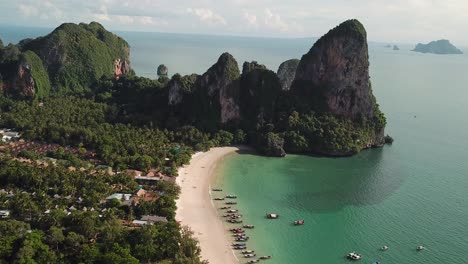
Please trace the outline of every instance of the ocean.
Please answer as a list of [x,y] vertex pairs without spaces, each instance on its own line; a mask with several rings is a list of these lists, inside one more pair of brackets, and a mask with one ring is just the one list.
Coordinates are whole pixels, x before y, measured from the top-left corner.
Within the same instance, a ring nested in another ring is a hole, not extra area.
[[[383,46],[387,43],[369,43],[369,50],[373,91],[388,121],[386,132],[395,139],[393,145],[365,151],[351,158],[325,158],[308,156],[290,155],[283,159],[263,157],[249,154],[236,154],[226,158],[218,171],[219,176],[213,184],[221,186],[227,191],[238,195],[239,208],[245,221],[256,226],[249,234],[251,238],[247,245],[261,255],[272,255],[271,264],[297,263],[301,264],[314,263],[323,264],[345,263],[344,254],[353,251],[363,254],[362,263],[371,263],[375,259],[384,263],[413,264],[468,263],[468,139],[467,135],[468,127],[468,55],[433,55],[410,52],[413,45],[399,44],[401,51],[394,51]],[[313,44],[315,38],[283,39],[156,33],[116,32],[130,42],[132,66],[139,75],[155,78],[158,64],[167,64],[170,74],[204,73],[225,50],[234,55],[240,65],[245,61],[257,61],[276,71],[280,63],[288,59],[301,57]],[[16,42],[23,38],[46,34],[50,29],[0,27],[0,37],[4,43]],[[281,214],[279,220],[268,220],[263,216],[270,212]],[[304,218],[305,226],[293,226],[292,221]],[[419,252],[415,250],[417,245],[424,245],[426,250]],[[386,244],[390,250],[383,252],[378,249]]]

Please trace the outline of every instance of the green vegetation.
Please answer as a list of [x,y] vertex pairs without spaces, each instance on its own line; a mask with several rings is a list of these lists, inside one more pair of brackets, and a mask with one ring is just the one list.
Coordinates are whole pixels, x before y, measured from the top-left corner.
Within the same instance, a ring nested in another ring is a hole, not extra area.
[[25,51],[22,55],[24,62],[31,66],[31,74],[34,79],[36,88],[36,98],[41,99],[46,97],[50,94],[51,86],[48,74],[44,67],[42,61],[34,52],[30,51]]
[[[107,31],[99,23],[93,22],[88,25],[83,23],[79,25],[68,23],[63,24],[47,36],[38,38],[23,45],[22,51],[31,50],[40,56],[49,69],[49,75],[53,85],[55,94],[76,94],[87,92],[93,83],[104,75],[111,75],[114,71],[114,60],[119,59],[128,60],[129,54],[129,46],[123,39]],[[57,54],[54,57],[49,54],[51,50],[56,50]],[[61,47],[58,51],[56,47]]]
[[[139,187],[132,178],[124,174],[111,176],[105,173],[93,173],[89,171],[71,171],[61,166],[38,167],[31,164],[26,164],[0,157],[0,188],[10,191],[8,195],[0,192],[0,202],[3,208],[11,211],[11,219],[0,220],[0,263],[164,263],[201,264],[198,243],[192,238],[192,234],[187,228],[181,227],[174,221],[175,203],[179,190],[174,184],[164,182],[144,187],[162,194],[157,201],[132,206],[108,203],[102,205],[100,201],[113,192],[113,186],[119,186],[121,192],[135,192]],[[132,228],[122,225],[122,221],[130,221],[144,214],[156,214],[167,217],[169,221],[144,226],[140,228]]]

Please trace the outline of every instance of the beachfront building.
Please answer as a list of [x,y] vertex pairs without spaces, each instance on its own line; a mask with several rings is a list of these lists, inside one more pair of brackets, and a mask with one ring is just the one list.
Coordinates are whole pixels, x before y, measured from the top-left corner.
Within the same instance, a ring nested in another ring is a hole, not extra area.
[[152,191],[147,191],[143,189],[139,189],[132,198],[132,203],[134,206],[137,205],[142,202],[153,202],[158,200],[159,199],[159,195]]
[[20,133],[15,131],[13,131],[9,129],[0,129],[0,133],[1,139],[3,142],[8,142],[16,140],[20,138]]
[[10,216],[10,211],[8,210],[0,210],[0,218],[4,218],[2,219],[9,218]]
[[107,197],[106,197],[105,201],[102,201],[102,203],[104,203],[112,200],[115,199],[122,202],[122,204],[131,206],[130,205],[132,204],[132,194],[116,193],[115,193],[111,195]]
[[141,220],[133,220],[132,223],[133,225],[140,226],[147,225],[151,225],[157,222],[161,222],[166,223],[168,222],[167,218],[165,217],[154,215],[144,215],[139,219]]

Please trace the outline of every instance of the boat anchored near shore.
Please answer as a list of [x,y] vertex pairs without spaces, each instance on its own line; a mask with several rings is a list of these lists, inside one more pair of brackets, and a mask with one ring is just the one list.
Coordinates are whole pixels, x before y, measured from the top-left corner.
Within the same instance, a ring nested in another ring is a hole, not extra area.
[[271,219],[275,219],[279,218],[279,215],[274,213],[267,213],[266,216],[266,218]]

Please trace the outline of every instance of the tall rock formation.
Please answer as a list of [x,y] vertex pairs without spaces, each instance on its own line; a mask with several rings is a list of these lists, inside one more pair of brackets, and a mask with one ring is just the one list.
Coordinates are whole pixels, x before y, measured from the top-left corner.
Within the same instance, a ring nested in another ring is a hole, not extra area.
[[282,90],[287,91],[289,90],[295,78],[296,71],[299,64],[300,60],[296,59],[293,59],[286,61],[281,64],[278,69],[277,74],[280,81]]
[[[297,69],[295,79],[292,85],[291,92],[295,99],[299,110],[303,112],[313,111],[320,114],[331,114],[343,122],[348,120],[352,122],[356,135],[354,144],[360,149],[372,146],[380,146],[384,144],[384,130],[386,123],[385,117],[381,112],[372,91],[369,74],[369,66],[368,49],[366,32],[362,24],[356,20],[348,20],[331,30],[314,44],[310,51],[302,57]],[[316,151],[332,155],[346,155],[351,153],[330,150],[335,148],[326,146]],[[360,150],[356,149],[351,152],[353,153]]]
[[235,122],[240,119],[240,111],[238,103],[239,93],[239,85],[238,81],[240,74],[237,61],[235,60],[233,56],[228,53],[223,53],[215,64],[205,73],[200,77],[200,86],[208,98],[208,108],[214,111],[219,111],[220,117],[220,122],[224,124],[231,121]]
[[303,56],[298,66],[294,83],[292,89],[294,93],[303,97],[314,111],[323,112],[330,112],[336,115],[354,120],[361,118],[372,119],[374,115],[375,105],[369,80],[369,69],[368,50],[366,32],[362,24],[356,20],[348,20],[331,30],[317,41],[308,53]]

